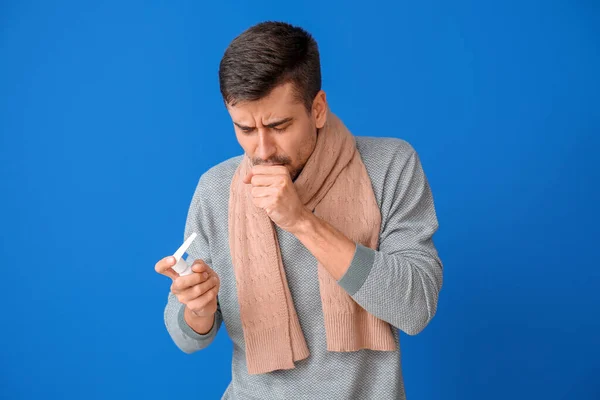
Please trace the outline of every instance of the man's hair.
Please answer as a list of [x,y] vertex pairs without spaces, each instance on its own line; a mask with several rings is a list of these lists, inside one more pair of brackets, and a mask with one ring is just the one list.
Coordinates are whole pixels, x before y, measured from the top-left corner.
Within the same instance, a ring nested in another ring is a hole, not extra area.
[[263,22],[251,27],[242,33],[232,41],[226,50],[219,67],[219,77],[220,89],[225,103],[233,106],[242,101],[255,101],[267,96],[275,87],[292,81],[298,101],[303,103],[310,114],[314,98],[321,89],[321,81],[320,58],[317,44],[313,37],[303,29],[283,22]]

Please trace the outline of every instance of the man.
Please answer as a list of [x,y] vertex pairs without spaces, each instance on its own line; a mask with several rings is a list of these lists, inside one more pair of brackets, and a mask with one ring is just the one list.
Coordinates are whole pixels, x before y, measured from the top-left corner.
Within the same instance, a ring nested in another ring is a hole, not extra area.
[[184,238],[195,232],[199,235],[188,250],[194,273],[180,278],[171,268],[175,263],[171,256],[156,263],[156,271],[173,279],[165,312],[165,325],[178,348],[189,354],[210,346],[223,321],[233,343],[232,380],[222,398],[231,399],[397,399],[405,397],[401,370],[398,329],[414,336],[426,326],[435,314],[442,278],[442,266],[431,238],[438,227],[432,196],[417,155],[407,142],[395,138],[354,137],[329,108],[321,84],[319,52],[315,40],[300,28],[283,23],[269,22],[256,25],[234,39],[224,54],[219,70],[220,88],[238,140],[245,154],[228,160],[202,174],[190,205]]

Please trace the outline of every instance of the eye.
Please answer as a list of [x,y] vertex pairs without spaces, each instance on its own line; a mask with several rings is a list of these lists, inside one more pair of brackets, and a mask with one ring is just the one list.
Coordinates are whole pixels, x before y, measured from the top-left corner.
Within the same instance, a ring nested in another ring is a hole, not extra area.
[[280,128],[274,127],[273,130],[280,133],[284,132],[289,126],[288,124],[287,126],[286,126],[282,128]]
[[249,134],[253,132],[254,130],[254,128],[240,128],[241,131],[245,134]]

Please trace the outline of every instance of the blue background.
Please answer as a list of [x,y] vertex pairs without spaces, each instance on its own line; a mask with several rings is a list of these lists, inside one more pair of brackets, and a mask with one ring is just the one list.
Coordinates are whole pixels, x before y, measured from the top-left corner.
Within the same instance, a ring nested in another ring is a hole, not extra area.
[[210,348],[190,356],[177,350],[163,325],[163,310],[171,281],[154,273],[154,263],[181,245],[187,208],[199,176],[212,165],[241,152],[218,91],[217,66],[229,41],[255,22],[274,18],[301,25],[314,34],[322,52],[323,82],[331,106],[356,135],[401,137],[418,150],[434,193],[440,228],[435,240],[443,260],[445,280],[436,317],[420,336],[402,336],[404,378],[409,399],[600,399],[600,299],[599,230],[600,40],[600,9],[595,1],[422,1],[414,2],[264,2],[205,4],[201,2],[1,2],[0,15],[0,114],[1,260],[0,399],[219,398],[230,379],[231,345],[224,329]]

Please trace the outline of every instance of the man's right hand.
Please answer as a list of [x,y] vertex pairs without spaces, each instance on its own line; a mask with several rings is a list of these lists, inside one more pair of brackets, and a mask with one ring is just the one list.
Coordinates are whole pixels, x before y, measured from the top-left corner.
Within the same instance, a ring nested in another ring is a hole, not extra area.
[[192,269],[193,273],[185,276],[179,276],[172,268],[175,264],[175,257],[169,256],[159,261],[155,266],[156,272],[172,279],[171,291],[193,316],[201,318],[213,317],[217,309],[217,296],[220,286],[220,280],[216,272],[200,259],[195,260]]

